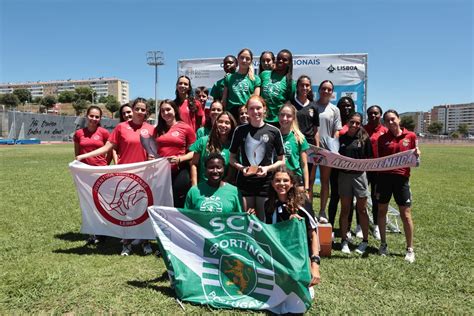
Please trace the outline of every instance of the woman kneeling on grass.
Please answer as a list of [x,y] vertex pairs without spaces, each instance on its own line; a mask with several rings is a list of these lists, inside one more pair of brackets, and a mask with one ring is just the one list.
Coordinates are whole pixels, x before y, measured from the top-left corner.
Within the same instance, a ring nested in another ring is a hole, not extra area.
[[[378,222],[381,238],[381,245],[379,251],[380,255],[385,256],[388,251],[386,240],[386,216],[392,193],[399,208],[400,216],[403,223],[407,246],[405,260],[410,263],[415,262],[415,256],[413,248],[413,235],[414,227],[411,215],[411,195],[409,182],[410,172],[410,168],[400,168],[381,172],[380,171],[377,186],[377,194],[379,210],[378,218]],[[401,127],[399,115],[396,110],[387,110],[383,116],[384,123],[388,129],[387,133],[380,136],[378,140],[378,156],[382,157],[409,150],[416,149],[416,155],[419,156],[420,152],[417,146],[417,140],[415,134]]]
[[198,210],[208,212],[239,212],[243,211],[243,205],[241,193],[239,191],[236,187],[224,181],[223,182],[225,161],[220,152],[212,152],[206,157],[205,164],[205,174],[207,178],[207,181],[200,182],[199,184],[194,186],[188,191],[185,202],[184,208]]
[[305,200],[305,194],[297,190],[298,183],[294,174],[284,166],[279,166],[275,172],[271,181],[271,186],[269,192],[269,198],[265,204],[266,216],[266,224],[273,224],[287,220],[295,219],[300,220],[304,219],[307,231],[308,245],[309,255],[311,263],[311,274],[312,278],[310,284],[310,290],[313,296],[312,286],[320,282],[320,275],[319,266],[320,262],[319,251],[319,240],[316,232],[317,224],[313,216],[306,210],[302,206]]
[[[339,169],[338,176],[338,192],[341,199],[340,227],[342,243],[341,241],[342,252],[349,254],[350,250],[347,238],[347,234],[349,223],[348,218],[352,207],[353,197],[356,196],[356,209],[358,213],[363,235],[363,240],[355,251],[360,254],[365,253],[368,243],[368,235],[369,221],[367,213],[367,197],[369,196],[367,176],[365,172]],[[362,115],[358,113],[354,113],[349,116],[349,120],[347,124],[348,128],[347,132],[339,138],[340,146],[339,152],[341,155],[356,159],[367,159],[372,157],[372,151],[370,139],[366,131],[361,127],[362,121]]]

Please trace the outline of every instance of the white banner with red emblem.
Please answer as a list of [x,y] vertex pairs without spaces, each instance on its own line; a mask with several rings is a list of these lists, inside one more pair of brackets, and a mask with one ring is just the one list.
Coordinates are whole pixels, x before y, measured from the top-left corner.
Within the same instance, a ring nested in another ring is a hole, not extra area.
[[82,220],[81,233],[110,236],[126,239],[154,239],[155,235],[148,215],[147,208],[152,205],[173,206],[173,198],[171,180],[171,172],[169,163],[166,159],[163,158],[144,162],[100,167],[88,165],[78,161],[74,161],[68,165],[74,179],[79,198],[82,211]]

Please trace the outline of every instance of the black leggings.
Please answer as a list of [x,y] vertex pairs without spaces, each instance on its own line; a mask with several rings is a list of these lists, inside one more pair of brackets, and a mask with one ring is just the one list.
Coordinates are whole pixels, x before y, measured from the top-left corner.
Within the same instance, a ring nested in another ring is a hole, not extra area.
[[372,211],[373,221],[374,225],[377,225],[378,221],[378,202],[376,196],[376,191],[377,177],[378,173],[376,172],[367,172],[367,175],[368,181],[370,185],[371,194],[372,206]]
[[[328,209],[329,222],[330,222],[333,228],[334,228],[336,213],[337,215],[337,210],[340,197],[338,193],[338,180],[339,170],[332,167],[330,177],[330,199]],[[353,219],[354,210],[354,206],[352,202],[351,209],[349,213],[348,221],[349,225],[349,230]],[[356,211],[356,219],[357,225],[359,222],[358,213]]]
[[185,167],[172,173],[172,186],[174,206],[178,208],[183,208],[186,196],[191,186],[190,176],[189,172],[189,168]]

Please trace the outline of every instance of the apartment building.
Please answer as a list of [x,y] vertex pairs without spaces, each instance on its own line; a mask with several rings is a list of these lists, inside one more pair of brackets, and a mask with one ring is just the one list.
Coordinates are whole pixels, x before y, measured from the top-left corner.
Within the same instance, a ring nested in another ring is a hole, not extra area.
[[129,82],[115,77],[107,78],[102,77],[100,78],[95,78],[75,80],[71,79],[66,80],[46,81],[15,83],[0,83],[0,94],[12,93],[16,89],[28,89],[31,93],[33,98],[38,97],[42,97],[48,95],[53,95],[57,96],[60,93],[66,91],[74,91],[75,88],[80,87],[91,87],[96,93],[96,98],[97,100],[102,96],[114,95],[121,104],[129,102]]
[[402,118],[408,116],[413,118],[415,125],[414,132],[418,134],[425,133],[429,132],[427,130],[428,127],[431,123],[431,113],[429,112],[417,111],[419,112],[408,112],[400,113],[400,117]]
[[442,133],[449,134],[457,130],[460,124],[467,124],[469,127],[469,133],[474,135],[474,103],[467,103],[465,104],[459,104],[441,105],[433,107],[431,111],[431,122],[435,122],[437,121],[443,123],[443,128]]

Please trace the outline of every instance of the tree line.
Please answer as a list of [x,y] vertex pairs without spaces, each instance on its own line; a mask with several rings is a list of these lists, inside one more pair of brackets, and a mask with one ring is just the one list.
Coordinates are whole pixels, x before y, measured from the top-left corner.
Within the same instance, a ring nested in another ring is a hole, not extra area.
[[[451,133],[450,136],[454,138],[458,138],[461,136],[467,137],[469,134],[469,124],[463,123],[458,126],[457,130]],[[436,135],[440,135],[443,130],[443,122],[435,121],[428,125],[427,130],[430,134]],[[411,116],[403,116],[401,119],[400,125],[410,131],[414,131],[415,127],[415,119]]]
[[[115,117],[118,117],[118,111],[120,107],[119,101],[112,95],[106,96],[102,96],[96,101],[97,94],[91,87],[78,87],[73,91],[65,91],[60,93],[57,97],[54,95],[47,95],[43,97],[38,97],[32,98],[31,92],[27,89],[16,89],[11,93],[0,95],[0,104],[4,104],[8,108],[14,108],[21,104],[30,103],[42,105],[42,112],[45,112],[53,107],[57,103],[71,103],[77,115],[81,115],[92,103],[100,103],[105,104],[105,108],[112,113],[112,118],[116,112]],[[404,116],[401,120],[401,126],[413,132],[415,128],[415,122],[413,116]],[[435,135],[440,135],[443,129],[443,122],[432,122],[427,128],[428,132]],[[451,134],[455,138],[469,135],[469,125],[464,123],[459,125],[457,130]],[[147,102],[153,109],[155,104],[153,99],[148,99]]]
[[21,104],[31,103],[34,104],[41,104],[40,112],[46,112],[50,109],[57,103],[71,103],[77,115],[81,115],[92,103],[100,103],[105,104],[106,109],[113,114],[119,110],[120,104],[118,100],[112,95],[106,96],[101,96],[97,101],[97,94],[91,87],[78,87],[73,91],[64,91],[58,94],[58,96],[52,95],[47,95],[43,97],[37,97],[33,98],[31,92],[27,89],[16,89],[11,93],[0,95],[0,104],[4,105],[8,108],[14,108]]

